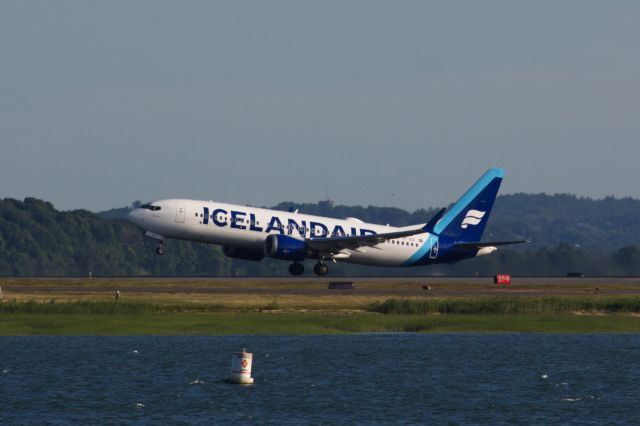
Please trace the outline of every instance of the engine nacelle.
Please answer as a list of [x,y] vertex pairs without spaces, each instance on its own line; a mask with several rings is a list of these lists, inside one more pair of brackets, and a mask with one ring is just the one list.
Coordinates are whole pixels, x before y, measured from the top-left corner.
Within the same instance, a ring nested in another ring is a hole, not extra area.
[[302,261],[307,257],[308,251],[307,245],[304,241],[285,235],[274,234],[269,236],[265,239],[264,248],[264,254],[267,256],[278,259],[296,261]]
[[228,246],[223,246],[223,252],[227,257],[253,261],[261,261],[264,257],[264,252],[257,250],[253,250],[243,249],[238,247]]

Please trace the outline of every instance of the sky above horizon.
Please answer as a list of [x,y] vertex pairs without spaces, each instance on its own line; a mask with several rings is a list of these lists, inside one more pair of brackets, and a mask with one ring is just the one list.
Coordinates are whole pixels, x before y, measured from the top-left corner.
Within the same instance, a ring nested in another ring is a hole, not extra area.
[[568,193],[597,198],[608,196],[640,198],[640,54],[640,1],[452,1],[269,1],[121,1],[97,2],[63,1],[3,1],[0,11],[0,198],[38,197],[51,202],[59,209],[83,208],[96,211],[128,205],[134,200],[189,198],[268,206],[282,201],[315,202],[329,196],[336,204],[394,206],[409,210],[446,205],[458,198],[488,167],[502,167],[507,171],[500,193]]

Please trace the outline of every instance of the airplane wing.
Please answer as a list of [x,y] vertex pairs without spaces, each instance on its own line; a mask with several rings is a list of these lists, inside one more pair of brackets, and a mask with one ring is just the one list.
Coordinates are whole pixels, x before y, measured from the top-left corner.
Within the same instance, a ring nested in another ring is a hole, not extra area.
[[480,242],[460,243],[454,244],[455,248],[466,249],[479,249],[485,247],[492,247],[508,245],[525,243],[529,243],[532,241],[524,240],[516,240],[512,241],[508,241],[488,242]]
[[406,237],[426,233],[433,233],[433,228],[442,217],[446,209],[443,208],[423,227],[399,231],[371,235],[310,238],[306,240],[307,244],[309,248],[323,252],[336,253],[344,249],[348,249],[356,251],[360,247],[372,247],[387,240]]

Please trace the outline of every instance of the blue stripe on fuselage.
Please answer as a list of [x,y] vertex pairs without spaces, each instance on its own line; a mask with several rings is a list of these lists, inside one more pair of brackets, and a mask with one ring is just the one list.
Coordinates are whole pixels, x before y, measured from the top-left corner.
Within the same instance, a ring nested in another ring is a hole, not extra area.
[[423,244],[408,260],[404,262],[402,266],[412,266],[426,255],[428,255],[432,248],[433,244],[437,241],[437,237],[430,234],[426,234],[425,240]]

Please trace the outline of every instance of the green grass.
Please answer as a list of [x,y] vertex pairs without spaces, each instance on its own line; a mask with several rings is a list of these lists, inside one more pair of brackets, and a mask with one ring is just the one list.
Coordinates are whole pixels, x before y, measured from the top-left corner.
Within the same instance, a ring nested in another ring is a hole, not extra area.
[[[475,314],[525,314],[591,312],[614,313],[640,313],[640,296],[561,296],[559,297],[538,297],[534,298],[518,297],[499,298],[493,297],[425,299],[388,299],[382,302],[376,302],[362,308],[374,313],[409,315],[442,314],[460,315]],[[73,301],[63,302],[51,300],[45,303],[34,301],[19,302],[14,300],[0,304],[0,314],[15,314],[20,313],[39,314],[66,314],[70,315],[85,314],[154,314],[236,312],[277,311],[282,309],[277,299],[261,305],[238,307],[233,307],[223,304],[199,303],[158,303],[132,300],[124,301]]]
[[281,311],[277,300],[259,306],[245,307],[241,310],[220,304],[167,304],[132,301],[26,302],[7,302],[0,304],[0,335],[172,335],[287,334],[291,335],[366,332],[537,332],[560,333],[613,332],[640,332],[640,317],[630,314],[640,312],[640,296],[518,298],[503,298],[393,299],[369,305],[369,312],[344,313],[339,311]]
[[571,296],[558,296],[560,297],[513,298],[496,298],[492,297],[470,298],[426,299],[421,300],[411,299],[389,299],[382,302],[369,304],[368,310],[375,312],[387,314],[492,314],[537,313],[568,313],[581,311],[592,312],[621,313],[635,313],[640,312],[640,296],[585,296],[581,297]]
[[[12,314],[22,313],[35,314],[65,314],[69,315],[86,314],[98,315],[105,314],[117,315],[122,314],[147,314],[158,313],[167,314],[188,312],[195,313],[206,313],[228,311],[236,311],[240,309],[221,304],[199,303],[185,303],[181,304],[165,303],[153,303],[141,301],[85,301],[63,302],[51,300],[47,302],[28,301],[20,302],[14,300],[4,303],[0,303],[0,315],[5,313]],[[242,311],[271,311],[280,309],[276,300],[263,305],[242,307]]]
[[602,315],[540,314],[431,315],[363,314],[320,314],[316,313],[292,314],[221,312],[202,313],[185,312],[165,314],[152,313],[132,314],[84,314],[0,313],[0,334],[5,335],[165,335],[286,334],[290,335],[351,333],[356,332],[537,332],[560,333],[615,332],[640,332],[640,318],[622,314]]

